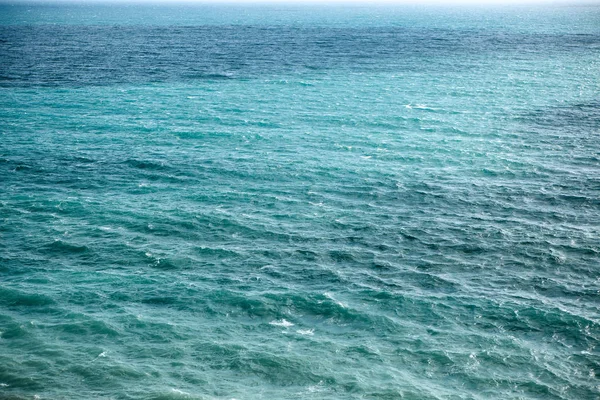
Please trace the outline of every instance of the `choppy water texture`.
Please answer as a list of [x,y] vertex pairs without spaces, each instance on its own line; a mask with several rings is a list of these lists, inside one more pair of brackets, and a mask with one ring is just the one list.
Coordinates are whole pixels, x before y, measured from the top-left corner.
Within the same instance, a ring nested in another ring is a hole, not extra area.
[[0,10],[0,397],[20,399],[114,398],[125,399],[598,399],[600,395],[600,266],[600,7],[513,8],[323,8],[288,6],[238,7],[6,6]]

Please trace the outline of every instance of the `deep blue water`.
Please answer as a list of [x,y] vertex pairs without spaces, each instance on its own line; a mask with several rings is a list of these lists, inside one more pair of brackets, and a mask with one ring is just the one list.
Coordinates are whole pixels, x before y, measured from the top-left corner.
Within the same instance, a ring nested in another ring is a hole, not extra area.
[[600,31],[600,7],[420,7],[4,5],[0,5],[0,399],[45,399],[598,399],[600,395]]

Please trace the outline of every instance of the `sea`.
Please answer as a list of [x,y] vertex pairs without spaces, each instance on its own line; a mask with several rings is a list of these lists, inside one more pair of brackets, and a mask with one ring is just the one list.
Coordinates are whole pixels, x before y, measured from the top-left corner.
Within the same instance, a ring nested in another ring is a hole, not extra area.
[[1,3],[0,8],[0,399],[230,399],[600,400],[600,5],[474,6],[243,4]]

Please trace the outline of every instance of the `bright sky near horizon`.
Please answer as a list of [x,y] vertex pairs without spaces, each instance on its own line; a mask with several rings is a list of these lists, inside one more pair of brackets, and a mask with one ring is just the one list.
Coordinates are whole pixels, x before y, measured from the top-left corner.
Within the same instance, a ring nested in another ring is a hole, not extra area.
[[480,5],[478,6],[509,4],[509,5],[530,4],[554,4],[558,5],[573,4],[579,4],[600,5],[600,0],[10,0],[7,2],[42,3],[101,3],[105,2],[112,3],[135,3],[139,4],[148,3],[155,3],[172,4],[183,3],[187,4],[191,3],[204,4],[309,4],[345,4],[378,5],[385,4],[389,5],[398,4],[423,5]]

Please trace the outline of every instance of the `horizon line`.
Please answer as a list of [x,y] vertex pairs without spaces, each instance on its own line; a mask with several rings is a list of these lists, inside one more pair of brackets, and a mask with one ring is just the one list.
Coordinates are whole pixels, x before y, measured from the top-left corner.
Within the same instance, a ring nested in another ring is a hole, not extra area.
[[113,5],[119,4],[140,5],[228,5],[232,6],[239,5],[257,5],[298,6],[307,5],[338,6],[415,6],[472,6],[476,7],[499,6],[529,6],[533,5],[560,6],[600,6],[600,0],[489,0],[484,3],[479,0],[376,0],[372,1],[366,0],[294,0],[290,1],[282,0],[0,0],[0,4],[5,5],[61,5],[65,4],[80,5],[98,5],[102,4]]

